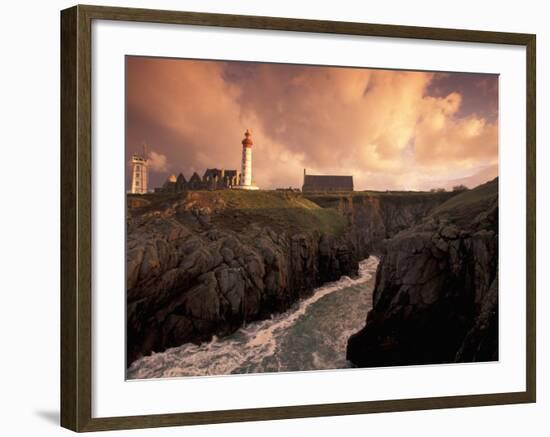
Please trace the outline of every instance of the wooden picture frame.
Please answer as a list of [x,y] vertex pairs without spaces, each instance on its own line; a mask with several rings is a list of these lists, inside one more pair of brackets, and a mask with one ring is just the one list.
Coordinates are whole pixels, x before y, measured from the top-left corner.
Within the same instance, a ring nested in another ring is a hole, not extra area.
[[[536,199],[535,138],[536,42],[535,35],[527,34],[341,22],[250,16],[88,6],[75,6],[61,12],[61,425],[77,432],[152,427],[342,415],[536,402],[535,277],[535,233]],[[526,390],[521,392],[341,403],[169,414],[92,418],[92,290],[91,286],[92,238],[91,200],[92,196],[91,115],[92,95],[91,91],[92,51],[91,27],[93,20],[106,20],[272,30],[420,39],[443,41],[488,43],[521,46],[526,48],[526,110],[527,212],[526,355]]]

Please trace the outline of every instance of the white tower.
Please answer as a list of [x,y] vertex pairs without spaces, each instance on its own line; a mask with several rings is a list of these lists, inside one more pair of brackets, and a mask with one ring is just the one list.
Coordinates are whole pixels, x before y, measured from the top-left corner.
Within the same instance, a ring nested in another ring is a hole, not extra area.
[[146,156],[145,145],[143,155],[135,154],[132,157],[131,164],[132,162],[132,173],[131,194],[143,194],[147,193],[148,189],[148,164]]
[[252,184],[252,148],[253,142],[251,137],[251,133],[248,128],[245,133],[245,137],[242,141],[242,162],[241,179],[239,188],[242,189],[252,190],[256,190],[259,188]]

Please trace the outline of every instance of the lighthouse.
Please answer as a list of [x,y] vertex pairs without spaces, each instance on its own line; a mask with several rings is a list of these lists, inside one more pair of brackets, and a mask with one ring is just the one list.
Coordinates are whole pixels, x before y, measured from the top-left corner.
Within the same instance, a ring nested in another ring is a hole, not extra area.
[[131,159],[132,171],[132,180],[130,193],[134,194],[146,194],[148,191],[148,163],[147,156],[146,147],[144,144],[143,149],[143,154],[134,154]]
[[245,133],[245,137],[242,141],[242,158],[241,177],[240,184],[237,188],[251,190],[256,190],[259,188],[253,184],[252,179],[252,150],[253,142],[251,137],[251,133],[248,128]]

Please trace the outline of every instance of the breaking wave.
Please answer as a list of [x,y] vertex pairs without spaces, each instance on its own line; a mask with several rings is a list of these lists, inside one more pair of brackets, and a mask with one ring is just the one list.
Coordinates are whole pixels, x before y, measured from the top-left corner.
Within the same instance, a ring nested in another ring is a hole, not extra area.
[[377,257],[372,256],[360,262],[357,279],[344,276],[337,281],[328,283],[316,289],[311,296],[298,302],[287,311],[262,321],[254,322],[223,338],[214,337],[211,342],[196,345],[189,343],[141,358],[132,363],[126,374],[129,379],[137,379],[274,372],[347,368],[351,365],[345,358],[347,340],[350,335],[364,326],[366,314],[372,306],[373,278],[379,261]]

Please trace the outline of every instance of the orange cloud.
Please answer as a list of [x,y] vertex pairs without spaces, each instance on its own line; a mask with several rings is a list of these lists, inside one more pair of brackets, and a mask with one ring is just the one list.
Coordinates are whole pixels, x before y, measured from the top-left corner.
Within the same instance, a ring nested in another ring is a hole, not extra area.
[[152,151],[148,155],[148,166],[152,171],[163,173],[168,171],[168,160],[166,155]]
[[[358,189],[429,189],[434,181],[457,179],[471,175],[472,171],[494,165],[498,159],[498,123],[475,113],[461,114],[465,96],[455,90],[441,96],[430,95],[429,88],[437,73],[265,64],[254,64],[143,58],[127,58],[128,146],[130,150],[137,141],[146,140],[157,152],[167,156],[170,167],[189,173],[209,167],[237,168],[240,164],[240,139],[245,128],[253,129],[254,177],[257,184],[266,188],[300,186],[304,166],[312,172],[353,174]],[[496,76],[483,77],[484,87],[489,77],[496,81]]]

